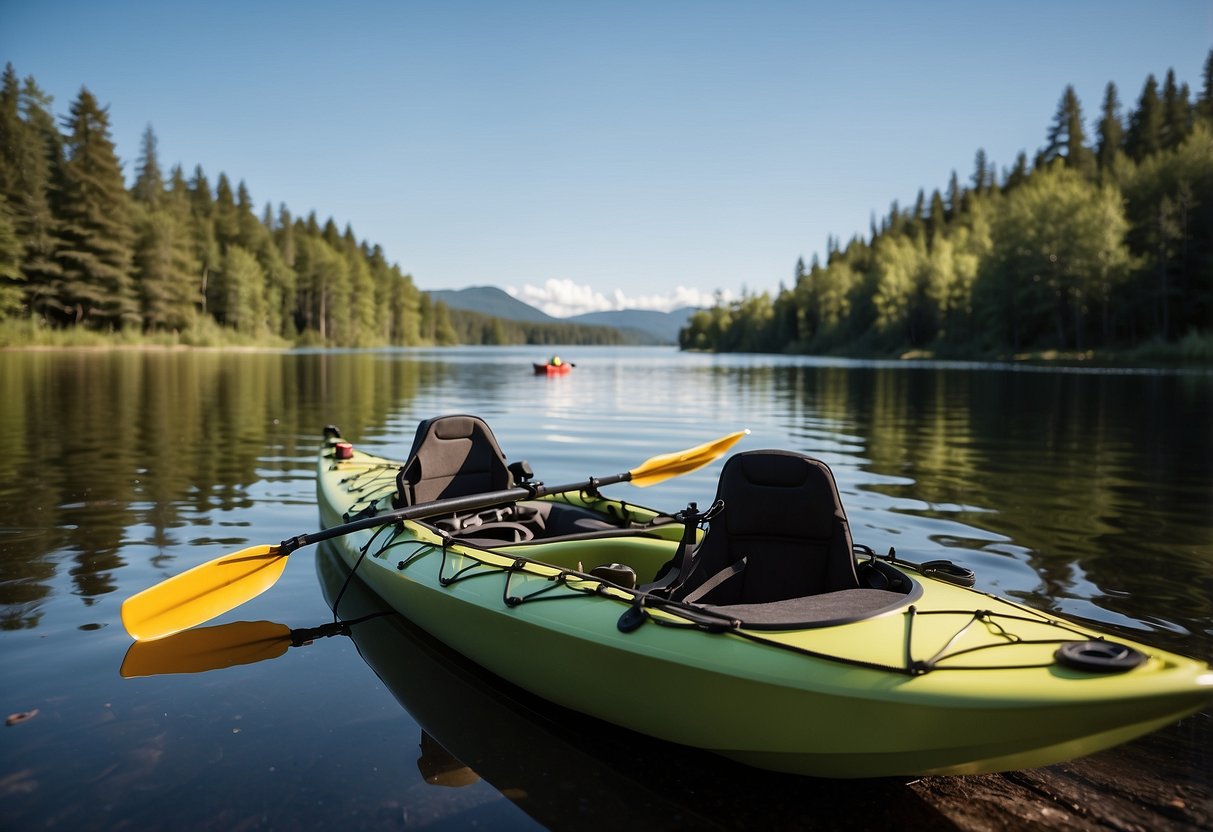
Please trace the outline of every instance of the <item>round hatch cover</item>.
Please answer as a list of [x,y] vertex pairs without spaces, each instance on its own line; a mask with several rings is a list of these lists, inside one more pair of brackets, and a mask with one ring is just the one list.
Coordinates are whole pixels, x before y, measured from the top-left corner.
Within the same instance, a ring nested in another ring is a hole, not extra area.
[[1097,640],[1081,642],[1068,642],[1061,645],[1054,654],[1059,664],[1074,669],[1090,672],[1113,673],[1126,671],[1138,666],[1146,659],[1146,655],[1129,646],[1113,642]]

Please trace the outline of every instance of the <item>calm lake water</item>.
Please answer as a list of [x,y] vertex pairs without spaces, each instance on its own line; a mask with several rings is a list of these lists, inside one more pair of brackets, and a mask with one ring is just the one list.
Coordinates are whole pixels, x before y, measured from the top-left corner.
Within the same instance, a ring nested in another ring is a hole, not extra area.
[[[420,419],[458,411],[486,417],[510,460],[527,459],[544,482],[564,482],[623,471],[656,454],[685,448],[743,427],[753,432],[736,450],[776,447],[810,452],[832,465],[858,541],[917,560],[944,556],[975,569],[980,587],[1209,661],[1213,653],[1213,374],[685,355],[670,349],[568,348],[573,373],[550,379],[531,375],[539,349],[459,349],[421,351],[249,353],[141,351],[0,353],[0,708],[13,718],[0,736],[0,827],[7,829],[198,829],[729,828],[878,828],[909,819],[915,827],[957,828],[917,783],[839,784],[764,774],[713,757],[613,731],[500,686],[395,618],[377,618],[345,635],[274,651],[262,661],[203,672],[124,677],[120,671],[131,643],[118,618],[126,596],[219,554],[317,529],[313,459],[323,425],[336,423],[353,443],[370,451],[403,456]],[[338,573],[325,548],[293,553],[283,577],[269,592],[213,622],[266,621],[292,628],[316,627],[332,619],[326,598]],[[1165,774],[1183,802],[1210,801],[1210,715],[1205,712],[1155,736],[1096,757]],[[668,510],[713,497],[719,464],[646,490],[613,485],[611,494]]]

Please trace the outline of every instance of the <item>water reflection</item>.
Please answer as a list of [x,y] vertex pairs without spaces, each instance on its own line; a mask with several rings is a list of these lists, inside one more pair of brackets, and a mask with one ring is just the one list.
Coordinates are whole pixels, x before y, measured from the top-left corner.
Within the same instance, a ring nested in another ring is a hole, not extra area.
[[[8,729],[0,756],[0,815],[15,826],[226,828],[331,828],[351,821],[368,828],[473,823],[491,827],[603,825],[619,817],[646,827],[806,828],[817,817],[823,826],[953,828],[971,805],[975,827],[1023,825],[1018,810],[1043,794],[1089,787],[1055,783],[1062,770],[1046,771],[1041,791],[1008,797],[1006,780],[819,786],[741,769],[719,759],[599,729],[507,690],[487,695],[479,681],[422,702],[416,693],[386,695],[345,638],[329,639],[264,662],[195,675],[122,679],[117,672],[130,645],[117,620],[121,597],[222,553],[316,529],[314,452],[322,425],[334,423],[367,450],[402,455],[419,420],[450,411],[485,415],[511,459],[527,458],[546,482],[565,482],[620,471],[646,458],[746,427],[755,433],[739,448],[788,447],[820,455],[835,468],[857,539],[920,560],[942,555],[976,569],[979,587],[1128,630],[1177,652],[1213,658],[1213,532],[1213,376],[1206,374],[1100,374],[682,354],[669,350],[590,349],[566,356],[579,366],[571,375],[550,380],[530,373],[533,351],[505,349],[358,353],[0,352],[0,649],[7,675],[0,694],[6,713],[38,715]],[[1088,806],[1132,808],[1155,796],[1209,792],[1209,722],[1204,714],[1132,747],[1063,769],[1102,786]],[[308,551],[296,553],[278,586],[235,614],[313,626],[327,617]],[[712,497],[718,465],[621,498],[666,508]],[[422,664],[427,641],[369,621],[364,629],[393,630],[383,662],[411,649]],[[458,660],[442,653],[417,679],[457,672]],[[1166,806],[1143,819],[1207,817]],[[452,716],[428,713],[445,702],[468,702]]]
[[[526,375],[526,352],[457,350],[428,352],[246,353],[141,351],[0,353],[0,453],[14,473],[0,482],[0,510],[9,521],[1,533],[0,628],[36,627],[53,576],[62,569],[84,605],[116,591],[115,573],[131,565],[168,572],[186,548],[240,545],[251,533],[240,513],[296,495],[318,427],[334,421],[362,442],[406,442],[418,420],[440,413],[471,410],[491,420],[513,457],[545,458],[548,478],[585,476],[584,466],[614,470],[634,446],[636,456],[684,445],[688,434],[751,427],[755,443],[804,449],[834,465],[861,540],[919,554],[939,546],[963,550],[950,556],[993,568],[989,585],[1042,606],[1160,631],[1198,636],[1204,656],[1213,653],[1207,603],[1213,578],[1213,542],[1207,517],[1213,498],[1213,382],[1207,374],[1127,374],[1015,371],[1007,369],[685,356],[659,351],[584,350],[573,375],[551,378]],[[577,445],[568,465],[559,449]]]
[[[1034,583],[1010,577],[1004,589],[1037,605],[1137,629],[1157,629],[1162,640],[1192,631],[1204,656],[1210,653],[1208,602],[1213,579],[1213,540],[1207,514],[1213,502],[1213,429],[1213,385],[1207,375],[1042,373],[994,370],[838,368],[784,367],[771,392],[780,399],[792,441],[850,473],[852,520],[857,512],[876,537],[894,534],[908,552],[943,546],[970,550],[954,557],[982,562],[986,552],[1030,567]],[[837,444],[840,436],[862,436],[858,447]],[[1171,640],[1176,649],[1192,651],[1193,641]]]
[[[75,593],[87,605],[116,590],[115,573],[136,556],[166,570],[182,545],[231,545],[244,540],[248,529],[228,527],[223,514],[255,505],[254,491],[281,476],[291,476],[299,457],[310,454],[318,426],[336,420],[357,432],[367,432],[415,394],[419,364],[351,354],[296,356],[268,353],[80,352],[1,353],[0,457],[9,461],[12,475],[0,482],[0,510],[11,526],[1,531],[0,625],[9,630],[37,626],[50,580],[63,563]],[[441,369],[430,368],[430,383],[441,384]]]

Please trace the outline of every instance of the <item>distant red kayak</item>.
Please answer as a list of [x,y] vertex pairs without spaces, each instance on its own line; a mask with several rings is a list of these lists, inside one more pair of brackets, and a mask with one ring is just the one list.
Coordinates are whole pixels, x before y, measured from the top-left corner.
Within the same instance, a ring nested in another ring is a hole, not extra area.
[[560,365],[534,363],[533,367],[535,374],[546,375],[564,375],[569,373],[573,365],[566,363],[558,364]]

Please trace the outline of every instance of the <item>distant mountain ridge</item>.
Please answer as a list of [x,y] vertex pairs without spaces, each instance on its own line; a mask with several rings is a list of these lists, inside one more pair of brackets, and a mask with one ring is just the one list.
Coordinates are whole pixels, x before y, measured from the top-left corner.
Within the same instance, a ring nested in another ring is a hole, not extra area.
[[508,320],[536,323],[573,323],[640,332],[662,344],[677,344],[679,330],[684,327],[695,307],[684,307],[668,312],[634,309],[594,312],[563,318],[554,317],[513,297],[499,288],[490,286],[479,286],[455,290],[433,290],[428,292],[432,299],[442,302],[450,308],[475,312]]
[[427,293],[435,300],[441,301],[452,309],[461,309],[510,320],[537,323],[554,323],[562,321],[514,298],[501,289],[491,286],[478,286],[455,290],[432,290]]
[[697,309],[693,307],[684,307],[668,312],[651,310],[629,309],[586,313],[568,318],[567,320],[580,323],[610,326],[616,328],[638,330],[648,333],[660,339],[662,343],[674,344],[678,342],[679,331],[686,325],[692,313]]

